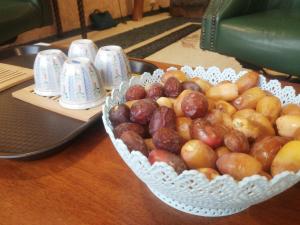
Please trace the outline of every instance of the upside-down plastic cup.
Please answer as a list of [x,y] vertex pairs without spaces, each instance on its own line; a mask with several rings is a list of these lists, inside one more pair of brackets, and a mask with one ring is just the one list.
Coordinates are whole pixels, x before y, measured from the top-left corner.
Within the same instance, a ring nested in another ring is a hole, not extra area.
[[103,81],[106,89],[110,90],[117,87],[121,84],[122,81],[127,81],[131,78],[131,73],[128,59],[122,48],[119,46],[113,45],[109,45],[111,46],[105,46],[100,48],[96,56],[95,62],[95,66],[102,76]]
[[69,59],[64,62],[61,78],[61,97],[59,101],[60,105],[65,108],[72,109],[84,109],[93,108],[100,105],[105,101],[106,93],[103,83],[99,80],[98,76],[97,71],[92,62],[88,58],[82,57],[78,57],[76,58]]
[[92,61],[93,63],[98,50],[98,48],[97,47],[92,40],[86,39],[80,39],[72,42],[69,48],[68,55],[68,57],[72,58],[79,57],[86,57]]
[[34,76],[35,86],[34,90],[36,94],[43,96],[56,96],[60,95],[60,76],[64,62],[67,58],[65,54],[61,50],[55,49],[51,49],[45,50],[39,52],[35,58],[34,67]]

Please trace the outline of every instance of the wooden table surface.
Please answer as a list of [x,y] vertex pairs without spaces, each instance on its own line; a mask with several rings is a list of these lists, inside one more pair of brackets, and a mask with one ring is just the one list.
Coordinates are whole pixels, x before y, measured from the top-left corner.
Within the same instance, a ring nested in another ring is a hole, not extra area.
[[[103,224],[130,225],[150,225],[154,224],[167,225],[207,225],[211,224],[218,225],[228,224],[233,225],[241,224],[254,225],[300,225],[300,183],[281,194],[265,202],[251,207],[243,212],[230,216],[219,218],[208,218],[190,215],[176,210],[166,205],[156,198],[147,188],[130,170],[121,159],[115,150],[109,138],[106,134],[101,120],[85,132],[63,151],[50,157],[34,161],[0,160],[0,225],[99,225]],[[163,68],[167,67],[163,64],[157,64]],[[300,90],[300,86],[297,85],[298,93]]]

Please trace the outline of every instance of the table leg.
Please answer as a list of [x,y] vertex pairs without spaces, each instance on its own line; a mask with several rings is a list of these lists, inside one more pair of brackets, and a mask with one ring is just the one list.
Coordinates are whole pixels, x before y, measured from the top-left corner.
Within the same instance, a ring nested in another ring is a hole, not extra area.
[[83,1],[81,0],[77,0],[77,4],[79,16],[80,21],[81,33],[82,38],[86,39],[87,37],[87,33],[85,20],[84,9]]
[[135,21],[142,19],[143,15],[144,0],[134,0],[133,16],[133,20],[137,20]]

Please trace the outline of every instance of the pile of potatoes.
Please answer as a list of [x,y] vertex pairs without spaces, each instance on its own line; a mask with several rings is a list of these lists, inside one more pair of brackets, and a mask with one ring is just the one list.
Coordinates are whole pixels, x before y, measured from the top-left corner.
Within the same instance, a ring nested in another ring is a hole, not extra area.
[[168,71],[162,77],[160,82],[144,87],[140,85],[130,86],[125,95],[126,103],[114,106],[109,113],[109,118],[114,128],[115,137],[122,139],[129,149],[139,151],[148,157],[150,163],[165,162],[174,168],[177,174],[189,169],[194,169],[206,175],[208,179],[212,179],[222,174],[227,174],[238,180],[251,175],[258,174],[270,178],[284,171],[298,172],[300,168],[300,106],[296,104],[289,104],[282,106],[281,101],[275,96],[257,86],[259,77],[258,73],[250,71],[235,82],[223,81],[214,86],[207,81],[200,78],[189,79],[182,71]]

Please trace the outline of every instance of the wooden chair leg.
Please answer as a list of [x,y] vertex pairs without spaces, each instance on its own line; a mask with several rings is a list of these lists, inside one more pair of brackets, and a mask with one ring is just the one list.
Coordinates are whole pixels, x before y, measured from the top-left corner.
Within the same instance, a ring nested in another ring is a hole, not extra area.
[[143,15],[144,0],[134,0],[133,16],[133,20],[137,21],[141,19],[142,19]]
[[55,18],[56,28],[57,33],[57,37],[60,38],[63,36],[61,20],[59,10],[58,1],[56,0],[52,0],[52,4]]
[[84,8],[83,1],[81,0],[77,0],[77,4],[79,16],[80,21],[81,33],[82,38],[85,39],[87,38],[87,32],[85,20]]

